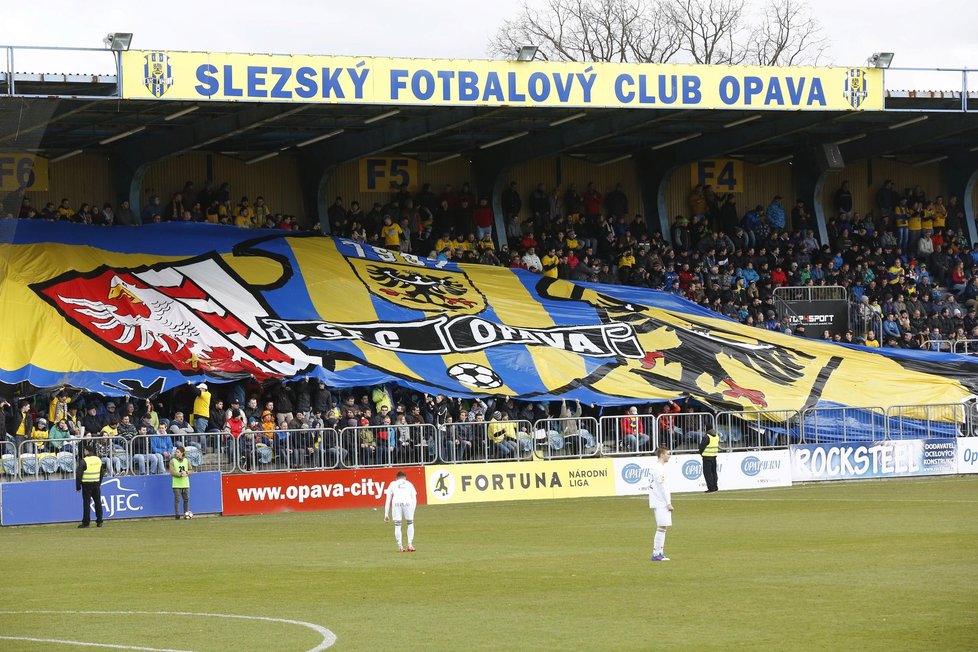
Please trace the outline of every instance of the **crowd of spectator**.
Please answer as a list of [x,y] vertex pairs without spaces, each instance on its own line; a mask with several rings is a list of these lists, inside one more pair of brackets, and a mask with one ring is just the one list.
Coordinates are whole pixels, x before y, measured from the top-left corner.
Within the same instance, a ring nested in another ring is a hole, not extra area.
[[[684,410],[677,402],[607,410],[573,401],[545,402],[508,398],[464,399],[428,394],[388,385],[333,391],[315,378],[264,385],[242,382],[210,388],[204,383],[177,388],[153,400],[105,396],[66,389],[8,401],[0,399],[5,437],[0,437],[0,454],[7,458],[20,454],[79,453],[79,441],[90,440],[111,473],[165,473],[175,446],[187,446],[195,466],[209,453],[226,457],[228,468],[234,460],[243,471],[275,459],[291,468],[405,463],[459,462],[474,459],[517,459],[529,457],[535,447],[544,447],[549,453],[594,454],[601,445],[587,420],[606,415],[622,415],[613,446],[637,452],[649,451],[652,419],[661,414],[678,414]],[[534,430],[540,421],[548,422],[545,428]]]
[[[640,214],[632,214],[620,183],[604,195],[589,182],[581,193],[575,183],[549,191],[540,183],[524,201],[515,181],[501,194],[506,233],[497,233],[490,203],[464,184],[457,190],[447,184],[439,195],[426,183],[416,195],[404,188],[365,211],[356,203],[337,197],[327,213],[332,234],[432,259],[513,267],[556,278],[651,288],[673,293],[747,325],[791,334],[787,319],[777,319],[773,290],[786,286],[841,286],[851,299],[857,330],[823,335],[826,339],[875,347],[947,350],[949,342],[978,340],[978,247],[966,236],[963,211],[956,198],[930,197],[919,187],[899,191],[887,180],[876,194],[872,212],[855,211],[849,186],[843,182],[833,196],[835,213],[826,222],[827,242],[821,242],[809,208],[800,199],[788,209],[781,196],[742,212],[734,194],[719,196],[708,185],[692,188],[687,213],[674,218],[668,243]],[[43,440],[54,452],[81,433],[102,438],[102,453],[110,453],[111,442],[146,434],[141,470],[163,469],[174,444],[197,432],[223,433],[242,443],[237,449],[255,457],[258,450],[292,457],[298,466],[323,448],[313,433],[324,428],[359,428],[365,439],[334,446],[330,454],[340,463],[402,456],[406,447],[435,447],[436,442],[418,442],[396,428],[429,423],[443,433],[454,432],[451,449],[462,458],[484,444],[487,455],[504,456],[527,452],[526,430],[489,427],[490,422],[535,421],[567,415],[568,405],[506,399],[465,401],[384,387],[336,392],[313,380],[259,387],[236,384],[227,396],[210,401],[204,414],[195,400],[176,390],[162,402],[80,396],[72,403],[62,391],[40,410],[27,399],[3,403],[5,434],[18,451],[25,440]],[[242,227],[295,228],[295,218],[272,213],[260,196],[252,206],[246,197],[232,207],[228,184],[195,192],[190,182],[164,206],[152,201],[144,210],[143,221],[182,219],[230,223]],[[21,217],[122,225],[136,221],[124,202],[117,210],[107,204],[97,213],[84,203],[75,211],[67,200],[36,213],[26,198]],[[643,415],[697,409],[690,405],[641,406]],[[488,424],[472,439],[465,429],[444,427],[477,422]],[[600,416],[602,408],[580,405],[570,416]],[[283,431],[308,433],[288,440],[288,450],[280,451]],[[648,440],[636,435],[625,443],[639,450]],[[196,197],[188,209],[183,197]],[[584,447],[597,445],[589,435]]]
[[[111,202],[84,202],[74,203],[68,198],[62,198],[59,204],[49,201],[42,207],[34,205],[30,197],[23,195],[17,217],[24,219],[36,219],[105,226],[146,224],[164,222],[202,222],[232,225],[242,228],[277,229],[291,231],[306,230],[297,216],[273,211],[262,196],[256,196],[253,203],[246,195],[235,201],[232,197],[230,184],[226,182],[216,187],[209,181],[199,190],[192,181],[187,181],[181,190],[172,193],[166,201],[158,194],[151,194],[137,216],[126,199],[116,205]],[[12,210],[0,202],[0,218],[14,218]],[[317,221],[307,230],[322,231]]]
[[689,196],[688,213],[674,218],[668,243],[641,215],[629,213],[629,201],[620,183],[604,194],[589,182],[581,192],[575,183],[549,191],[540,183],[524,201],[514,181],[501,195],[506,231],[496,235],[488,197],[478,197],[466,183],[457,190],[448,184],[437,195],[428,183],[415,195],[402,188],[385,203],[376,202],[366,213],[355,200],[347,207],[339,196],[328,211],[332,234],[437,260],[518,267],[555,278],[652,288],[674,293],[744,324],[792,334],[787,317],[778,318],[774,302],[774,288],[789,286],[842,286],[850,301],[857,330],[824,335],[831,340],[910,349],[948,347],[947,341],[978,339],[976,308],[978,301],[978,246],[971,243],[964,228],[964,213],[956,198],[930,197],[919,186],[899,192],[889,179],[879,189],[871,213],[855,211],[847,181],[842,183],[833,196],[835,212],[827,219],[828,242],[821,242],[811,209],[800,199],[789,207],[779,195],[768,204],[741,210],[735,194],[717,195],[710,186],[695,186]]
[[[426,183],[417,194],[403,188],[367,209],[338,196],[327,211],[331,234],[432,259],[522,268],[554,278],[652,288],[674,293],[744,324],[791,333],[787,317],[778,319],[773,297],[775,288],[786,286],[841,286],[849,297],[856,330],[824,335],[829,339],[872,346],[949,349],[953,342],[978,339],[978,245],[971,244],[964,226],[964,212],[956,198],[930,197],[920,186],[899,191],[889,179],[877,191],[872,212],[855,211],[848,183],[843,182],[833,196],[835,213],[827,219],[828,242],[821,242],[809,207],[800,199],[789,208],[779,195],[768,204],[741,209],[734,194],[717,195],[710,186],[695,186],[689,196],[687,213],[675,217],[667,240],[641,216],[629,212],[629,199],[620,184],[604,193],[589,182],[581,191],[575,183],[548,191],[542,182],[524,199],[514,181],[501,194],[506,232],[496,234],[493,208],[465,182],[458,189],[446,184],[438,194]],[[195,221],[231,224],[243,228],[299,230],[297,217],[273,212],[262,196],[232,200],[230,185],[205,183],[199,190],[190,180],[164,204],[153,194],[137,220],[127,202],[73,205],[67,198],[39,209],[25,196],[19,217],[106,225],[172,221]],[[14,216],[0,204],[0,217]]]

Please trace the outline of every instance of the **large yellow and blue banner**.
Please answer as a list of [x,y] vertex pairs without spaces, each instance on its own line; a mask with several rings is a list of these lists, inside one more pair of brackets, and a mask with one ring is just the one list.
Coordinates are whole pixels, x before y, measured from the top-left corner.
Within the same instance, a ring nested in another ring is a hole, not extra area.
[[0,220],[0,308],[5,320],[0,346],[0,382],[28,381],[39,388],[68,384],[110,394],[150,395],[193,380],[284,379],[313,376],[336,388],[391,382],[431,393],[581,400],[585,404],[615,405],[691,397],[716,408],[774,411],[824,404],[879,406],[959,402],[976,393],[978,361],[962,356],[843,346],[770,332],[736,323],[673,295],[653,290],[551,279],[518,269],[436,262],[347,240],[277,231],[258,232],[219,225],[170,223],[114,228],[20,220]]
[[710,66],[706,65],[427,59],[130,50],[122,53],[123,97],[127,99],[202,101],[231,101],[434,106],[506,106],[584,108],[655,108],[871,111],[883,110],[883,71],[872,68],[808,67]]

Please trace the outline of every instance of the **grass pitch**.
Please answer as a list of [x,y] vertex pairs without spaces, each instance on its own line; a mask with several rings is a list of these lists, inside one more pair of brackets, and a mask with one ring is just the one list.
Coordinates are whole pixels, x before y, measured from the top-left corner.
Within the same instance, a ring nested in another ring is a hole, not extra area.
[[[649,562],[653,521],[645,498],[616,498],[420,507],[417,519],[416,554],[397,554],[391,527],[373,510],[285,514],[271,516],[113,522],[100,529],[77,530],[73,524],[0,530],[0,579],[6,611],[143,611],[151,614],[0,613],[0,636],[190,650],[309,650],[323,639],[317,632],[284,623],[156,614],[165,611],[252,615],[308,621],[336,633],[335,650],[649,650],[653,649],[830,650],[876,649],[965,650],[978,646],[978,476],[929,479],[827,483],[782,489],[675,496],[675,523],[667,539],[668,564]],[[78,645],[0,639],[2,650],[71,650]]]

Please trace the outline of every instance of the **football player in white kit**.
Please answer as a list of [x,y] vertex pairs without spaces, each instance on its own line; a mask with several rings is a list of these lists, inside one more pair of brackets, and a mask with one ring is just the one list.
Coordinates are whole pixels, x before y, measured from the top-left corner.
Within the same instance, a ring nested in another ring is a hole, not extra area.
[[651,561],[670,561],[664,554],[664,547],[667,529],[672,525],[672,513],[671,494],[667,482],[665,466],[671,455],[670,451],[664,447],[658,447],[655,451],[656,459],[651,466],[651,476],[649,490],[649,507],[654,510],[656,524]]
[[389,485],[385,492],[386,496],[385,513],[384,521],[388,523],[393,515],[395,535],[398,546],[399,552],[404,552],[401,523],[403,519],[407,524],[407,552],[416,552],[413,546],[414,528],[414,516],[417,503],[417,493],[415,487],[406,478],[406,474],[402,471],[397,473],[395,481]]

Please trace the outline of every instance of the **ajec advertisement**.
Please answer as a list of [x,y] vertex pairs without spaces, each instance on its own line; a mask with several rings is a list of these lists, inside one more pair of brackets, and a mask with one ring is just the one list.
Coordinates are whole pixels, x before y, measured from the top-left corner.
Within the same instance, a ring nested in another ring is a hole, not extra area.
[[946,475],[958,473],[957,439],[918,439],[913,440],[889,440],[876,442],[837,444],[792,445],[790,449],[792,469],[792,479],[797,482],[917,476]]
[[[2,483],[0,487],[0,521],[3,526],[81,521],[82,514],[81,493],[77,492],[74,479]],[[167,475],[126,476],[110,477],[102,480],[101,491],[104,520],[169,516],[175,515],[171,477]],[[216,472],[202,472],[191,475],[191,510],[197,514],[222,512],[220,473]],[[91,506],[92,516],[94,521],[94,508]]]

